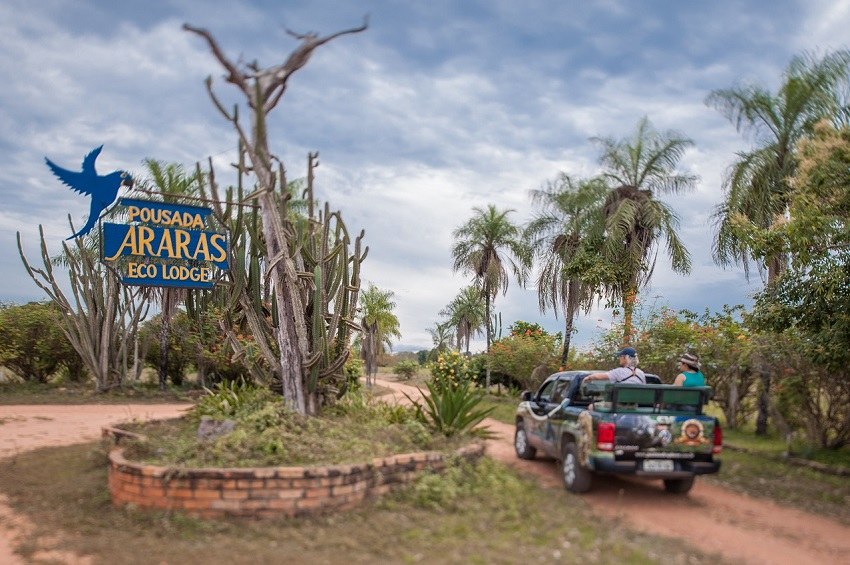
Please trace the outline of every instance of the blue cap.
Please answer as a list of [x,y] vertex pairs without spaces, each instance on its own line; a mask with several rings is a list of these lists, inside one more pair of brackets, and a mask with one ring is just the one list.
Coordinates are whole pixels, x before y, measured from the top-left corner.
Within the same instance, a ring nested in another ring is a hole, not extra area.
[[626,347],[617,353],[618,358],[620,356],[626,355],[627,356],[634,357],[638,354],[637,353],[635,349],[631,347]]

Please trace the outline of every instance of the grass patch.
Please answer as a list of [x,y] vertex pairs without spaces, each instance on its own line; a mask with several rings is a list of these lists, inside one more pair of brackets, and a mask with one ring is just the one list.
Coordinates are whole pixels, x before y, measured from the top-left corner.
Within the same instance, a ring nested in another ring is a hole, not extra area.
[[172,386],[161,392],[156,384],[135,384],[113,389],[98,394],[93,383],[45,383],[25,382],[23,383],[0,383],[0,404],[9,405],[61,404],[66,405],[89,404],[122,404],[130,402],[143,404],[191,402],[202,394],[202,390],[189,385],[177,388]]
[[561,490],[544,490],[492,460],[453,469],[443,477],[430,474],[402,492],[352,512],[298,520],[235,520],[207,521],[181,515],[112,507],[107,493],[105,450],[99,443],[32,451],[0,463],[0,488],[16,511],[27,516],[35,526],[20,550],[28,559],[39,549],[59,549],[93,557],[94,563],[281,563],[338,563],[514,563],[557,560],[568,562],[645,563],[718,563],[717,557],[699,555],[680,543],[629,532],[590,516],[582,500]]
[[516,420],[516,413],[519,402],[519,398],[507,395],[499,395],[489,394],[485,396],[482,406],[488,408],[492,407],[493,411],[490,413],[489,417],[501,422],[509,424],[514,424]]

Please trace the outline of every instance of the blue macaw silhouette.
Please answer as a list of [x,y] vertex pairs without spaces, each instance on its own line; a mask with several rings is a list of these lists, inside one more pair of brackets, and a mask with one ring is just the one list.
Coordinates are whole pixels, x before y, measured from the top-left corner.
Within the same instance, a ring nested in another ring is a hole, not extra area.
[[125,171],[116,171],[102,176],[98,175],[95,169],[95,162],[103,147],[103,144],[93,150],[84,157],[81,172],[73,172],[58,166],[45,156],[46,163],[53,173],[61,182],[80,194],[92,197],[90,212],[87,222],[78,232],[67,238],[69,240],[89,233],[99,218],[102,212],[106,209],[116,200],[119,188],[123,186],[133,187],[133,178]]

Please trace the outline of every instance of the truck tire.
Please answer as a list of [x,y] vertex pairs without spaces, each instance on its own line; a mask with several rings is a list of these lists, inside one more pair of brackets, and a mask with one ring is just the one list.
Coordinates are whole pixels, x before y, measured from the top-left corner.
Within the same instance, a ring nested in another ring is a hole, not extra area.
[[528,441],[528,436],[524,428],[524,422],[521,420],[517,420],[516,425],[514,444],[516,453],[519,458],[529,460],[534,459],[537,451]]
[[586,492],[590,489],[592,476],[590,470],[581,465],[578,455],[578,448],[574,442],[564,444],[561,461],[561,475],[566,489],[575,493],[581,493]]
[[664,486],[666,491],[673,494],[687,494],[693,486],[695,481],[695,476],[679,479],[664,479]]

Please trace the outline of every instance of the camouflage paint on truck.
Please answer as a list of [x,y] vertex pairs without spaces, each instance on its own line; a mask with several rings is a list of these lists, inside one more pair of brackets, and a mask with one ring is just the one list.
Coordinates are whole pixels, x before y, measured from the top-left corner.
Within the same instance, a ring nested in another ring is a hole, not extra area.
[[633,475],[663,479],[668,490],[681,493],[689,491],[695,475],[718,472],[721,463],[715,457],[720,451],[722,433],[716,418],[703,414],[703,407],[711,396],[711,389],[707,387],[685,388],[659,384],[615,384],[597,381],[581,384],[588,371],[558,372],[549,377],[535,394],[525,393],[517,411],[516,449],[520,457],[531,458],[538,450],[560,460],[564,468],[566,487],[578,491],[589,489],[591,471]]

